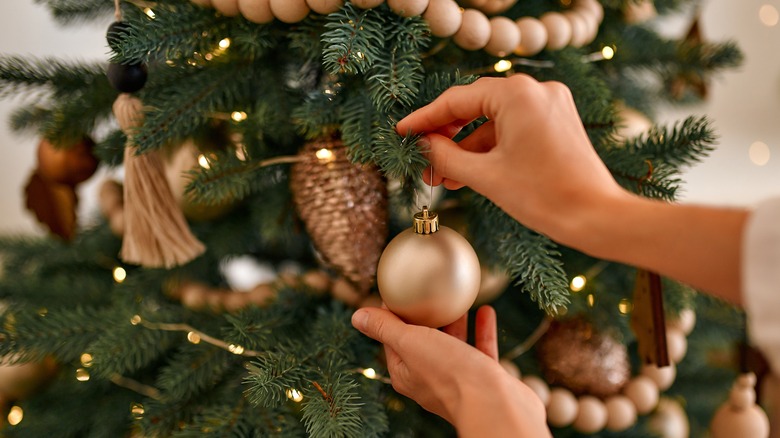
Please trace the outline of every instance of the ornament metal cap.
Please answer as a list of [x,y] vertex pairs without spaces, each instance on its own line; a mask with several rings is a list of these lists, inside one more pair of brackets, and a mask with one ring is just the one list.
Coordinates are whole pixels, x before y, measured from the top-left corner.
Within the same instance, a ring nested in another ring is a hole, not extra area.
[[424,234],[422,235],[433,234],[439,230],[438,216],[436,212],[429,211],[427,206],[423,206],[422,211],[415,214],[414,217],[414,230],[416,234]]

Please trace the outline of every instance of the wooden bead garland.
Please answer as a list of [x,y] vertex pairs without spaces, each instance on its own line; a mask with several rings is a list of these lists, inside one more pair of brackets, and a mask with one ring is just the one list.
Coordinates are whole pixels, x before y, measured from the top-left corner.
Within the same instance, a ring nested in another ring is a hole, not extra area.
[[[577,397],[568,389],[560,387],[551,387],[540,377],[530,375],[521,377],[521,381],[534,391],[547,408],[548,424],[555,427],[572,427],[582,433],[596,433],[605,428],[613,432],[621,432],[636,424],[637,416],[651,413],[659,403],[660,393],[671,386],[676,376],[676,364],[684,357],[687,345],[686,337],[692,330],[695,323],[695,315],[691,309],[681,311],[678,319],[667,322],[667,333],[671,331],[675,338],[682,336],[682,341],[675,339],[677,347],[670,346],[670,357],[673,361],[672,366],[661,368],[651,365],[643,366],[639,375],[632,377],[622,389],[621,394],[612,395],[603,400],[591,395],[585,394]],[[676,354],[672,353],[672,348],[677,348]]]
[[[388,5],[393,12],[404,17],[421,16],[428,24],[434,36],[442,38],[452,37],[455,44],[466,50],[476,50],[483,49],[493,56],[501,57],[513,52],[522,56],[531,56],[546,48],[550,50],[559,50],[567,46],[582,47],[594,40],[603,17],[603,8],[597,0],[574,0],[571,8],[564,13],[548,12],[539,19],[524,16],[511,25],[509,18],[498,16],[488,19],[488,15],[498,14],[510,8],[518,0],[472,0],[466,3],[469,7],[464,9],[454,0],[387,0]],[[290,24],[300,22],[312,12],[320,14],[330,14],[341,8],[346,0],[190,0],[195,4],[205,7],[212,7],[225,16],[243,15],[249,21],[260,24],[267,24],[275,19]],[[380,6],[386,0],[349,0],[358,8],[369,9]]]

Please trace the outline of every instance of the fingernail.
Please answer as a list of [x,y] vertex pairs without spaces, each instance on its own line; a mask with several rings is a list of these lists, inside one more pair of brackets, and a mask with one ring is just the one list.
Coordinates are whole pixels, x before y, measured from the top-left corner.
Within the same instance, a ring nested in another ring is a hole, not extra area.
[[352,316],[351,321],[353,326],[357,329],[362,332],[366,329],[368,321],[369,316],[367,311],[362,309],[358,309]]
[[429,150],[431,144],[429,138],[426,136],[421,136],[416,142],[417,146],[425,151]]

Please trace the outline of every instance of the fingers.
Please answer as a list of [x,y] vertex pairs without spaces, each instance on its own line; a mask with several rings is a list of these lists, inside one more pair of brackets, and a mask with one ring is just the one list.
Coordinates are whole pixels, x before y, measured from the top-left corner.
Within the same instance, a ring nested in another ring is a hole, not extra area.
[[458,144],[462,149],[473,152],[489,152],[496,144],[496,127],[494,121],[490,120],[482,124],[473,132],[459,142]]
[[353,326],[364,334],[376,340],[392,347],[398,351],[399,340],[406,331],[409,326],[388,310],[377,308],[367,308],[358,309],[352,316],[352,322]]
[[[487,168],[488,156],[484,154],[468,151],[463,149],[449,138],[436,134],[428,134],[425,138],[429,144],[427,156],[434,169],[433,183],[444,181],[453,181],[449,187],[446,183],[444,187],[453,188],[457,185],[474,185]],[[437,181],[437,177],[443,179]]]
[[468,314],[466,313],[457,320],[449,325],[442,328],[442,330],[446,333],[464,342],[468,341],[467,340],[468,332]]
[[409,132],[415,133],[428,132],[434,132],[447,125],[462,124],[462,126],[484,115],[492,117],[489,99],[496,92],[495,88],[501,86],[501,79],[495,78],[483,78],[469,85],[452,87],[443,93],[430,104],[415,111],[400,121],[396,127],[401,136]]
[[479,308],[476,315],[475,328],[475,347],[496,361],[498,360],[497,328],[496,315],[495,310],[490,306],[486,305]]

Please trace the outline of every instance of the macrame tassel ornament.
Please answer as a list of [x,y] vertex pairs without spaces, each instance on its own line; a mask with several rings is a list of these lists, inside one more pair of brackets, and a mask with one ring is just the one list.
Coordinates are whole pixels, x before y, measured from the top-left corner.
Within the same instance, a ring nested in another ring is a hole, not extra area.
[[124,192],[124,233],[121,257],[126,262],[152,268],[168,268],[187,263],[204,252],[206,248],[191,232],[165,178],[163,165],[156,151],[139,155],[133,141],[133,132],[143,123],[143,106],[140,100],[128,94],[121,94],[114,103],[113,110],[121,129],[129,137],[124,156],[125,173]]

